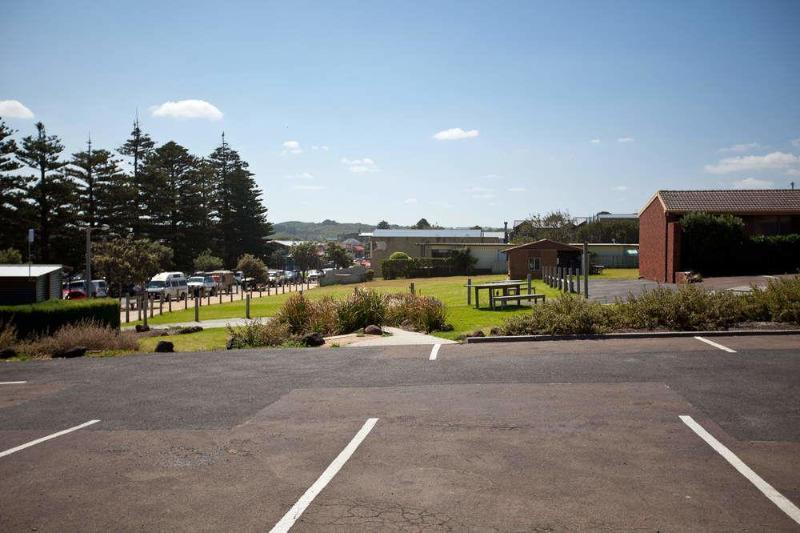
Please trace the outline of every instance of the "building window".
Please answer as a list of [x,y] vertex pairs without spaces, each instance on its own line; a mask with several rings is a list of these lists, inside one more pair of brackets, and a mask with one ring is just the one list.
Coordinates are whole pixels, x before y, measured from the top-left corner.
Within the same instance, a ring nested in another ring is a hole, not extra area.
[[540,258],[538,257],[531,257],[528,261],[528,267],[529,271],[533,272],[541,270],[540,269]]
[[432,248],[431,251],[431,257],[434,258],[445,258],[450,257],[451,253],[451,249]]

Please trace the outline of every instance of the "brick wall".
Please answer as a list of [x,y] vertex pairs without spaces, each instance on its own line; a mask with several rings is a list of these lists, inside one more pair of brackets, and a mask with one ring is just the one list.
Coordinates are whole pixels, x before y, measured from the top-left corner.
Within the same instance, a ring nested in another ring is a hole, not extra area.
[[663,282],[667,281],[667,266],[666,262],[667,246],[666,232],[667,228],[667,219],[661,203],[658,198],[654,198],[641,214],[639,218],[639,264],[640,276],[646,279]]

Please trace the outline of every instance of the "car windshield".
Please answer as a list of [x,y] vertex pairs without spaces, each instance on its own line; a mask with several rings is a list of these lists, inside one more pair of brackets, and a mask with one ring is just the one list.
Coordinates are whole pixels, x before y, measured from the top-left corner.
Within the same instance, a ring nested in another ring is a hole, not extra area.
[[69,283],[69,286],[68,286],[70,290],[80,290],[85,289],[85,282],[83,281],[74,281]]
[[147,286],[148,289],[157,289],[164,288],[165,286],[165,282],[163,281],[150,281]]
[[192,277],[188,278],[188,282],[191,283],[202,283],[204,280],[204,278],[200,276],[196,277]]
[[206,282],[213,283],[214,281],[213,277],[209,276],[206,276],[205,279]]

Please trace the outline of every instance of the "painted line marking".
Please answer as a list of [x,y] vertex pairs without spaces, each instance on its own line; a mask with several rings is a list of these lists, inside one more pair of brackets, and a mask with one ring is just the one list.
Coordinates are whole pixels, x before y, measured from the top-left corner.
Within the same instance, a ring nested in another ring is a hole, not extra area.
[[437,357],[441,344],[434,344],[430,354],[429,359],[430,360],[432,361],[437,359]]
[[57,432],[10,449],[0,452],[0,458],[4,457],[33,446],[44,442],[64,435],[78,430],[99,422],[100,420],[95,419],[73,427]]
[[731,353],[738,353],[732,349],[710,340],[699,336],[695,336],[694,338],[700,341],[717,348],[724,351]]
[[349,443],[332,462],[322,474],[300,498],[294,505],[271,530],[270,533],[281,533],[288,532],[297,520],[314,499],[325,487],[333,478],[344,465],[371,431],[379,419],[377,418],[369,418]]
[[771,501],[797,523],[800,524],[800,509],[780,493],[739,459],[736,455],[709,433],[690,416],[684,415],[678,417],[691,429],[717,452],[742,475],[746,478]]
[[28,382],[26,381],[9,381],[5,382],[0,382],[0,385],[10,385],[21,384],[25,384]]

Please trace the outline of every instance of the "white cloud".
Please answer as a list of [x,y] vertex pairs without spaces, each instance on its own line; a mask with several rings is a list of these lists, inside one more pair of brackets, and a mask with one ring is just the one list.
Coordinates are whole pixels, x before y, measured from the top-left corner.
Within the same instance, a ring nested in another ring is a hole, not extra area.
[[732,185],[733,189],[770,189],[774,187],[774,182],[772,181],[753,178],[745,178],[745,179],[734,181]]
[[600,144],[601,142],[601,140],[599,139],[593,139],[589,141],[592,144]]
[[622,137],[617,139],[617,142],[622,143],[631,143],[635,141],[635,139],[631,137]]
[[718,163],[705,166],[705,171],[714,174],[725,174],[745,171],[749,172],[774,169],[785,170],[800,164],[800,158],[793,154],[781,152],[775,152],[762,156],[748,155],[750,156],[739,156],[721,159]]
[[286,179],[293,180],[311,180],[316,179],[314,175],[308,172],[304,172],[296,174],[284,176]]
[[30,119],[34,118],[34,113],[22,103],[16,100],[0,100],[0,117],[15,118]]
[[473,186],[466,189],[465,188],[465,192],[470,193],[484,193],[493,192],[493,190],[494,189],[481,186]]
[[787,176],[798,177],[800,176],[800,169],[790,169],[786,171]]
[[419,201],[415,198],[407,198],[403,203],[408,205],[417,204],[418,202]]
[[280,155],[294,154],[295,155],[303,153],[303,151],[298,141],[290,140],[282,143],[283,150]]
[[496,195],[492,193],[483,193],[479,194],[473,194],[472,197],[474,199],[492,199],[496,197]]
[[729,152],[740,153],[749,151],[760,147],[760,144],[755,142],[751,143],[745,143],[732,145],[721,149],[718,151],[722,153]]
[[483,176],[484,179],[489,179],[491,180],[501,178],[502,176],[492,173],[493,174],[488,174]]
[[800,138],[799,138],[792,140],[791,143],[793,146],[800,147]]
[[176,101],[168,101],[162,104],[150,108],[153,116],[158,117],[164,117],[184,119],[199,118],[211,120],[219,120],[223,117],[223,113],[216,107],[207,101],[194,99]]
[[465,130],[461,128],[451,128],[449,129],[440,131],[432,136],[436,140],[458,140],[470,138],[474,138],[479,136],[479,130],[475,129],[471,130]]
[[372,159],[368,158],[356,159],[349,159],[344,157],[340,160],[343,165],[347,166],[350,172],[357,173],[368,173],[377,172],[380,170]]
[[522,187],[512,187],[508,189],[508,192],[525,192],[526,190],[526,188]]
[[326,187],[322,185],[296,185],[292,187],[292,188],[296,190],[311,191],[317,191],[321,190],[326,189]]
[[321,150],[322,151],[329,151],[329,147],[326,145],[312,145],[312,150],[315,151]]
[[614,191],[623,192],[627,191],[628,189],[628,187],[624,185],[614,186],[613,189]]

